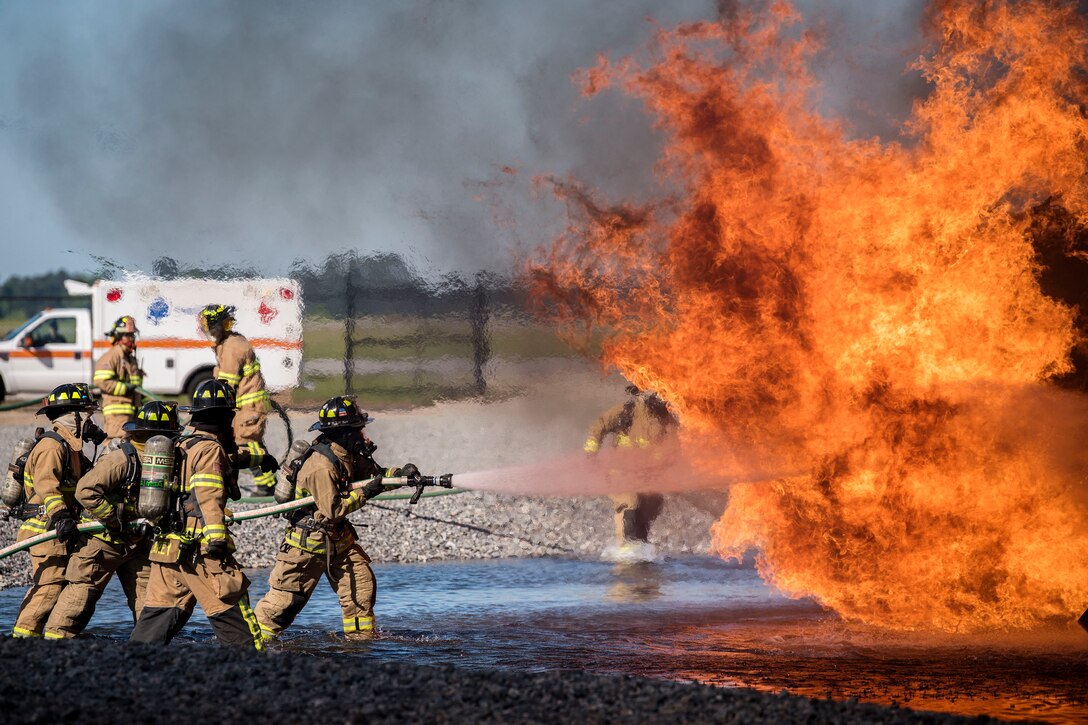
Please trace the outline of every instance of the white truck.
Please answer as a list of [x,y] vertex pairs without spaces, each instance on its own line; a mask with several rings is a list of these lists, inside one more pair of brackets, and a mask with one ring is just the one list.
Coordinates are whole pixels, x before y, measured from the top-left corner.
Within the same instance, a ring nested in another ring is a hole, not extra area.
[[135,317],[139,331],[136,355],[144,371],[144,388],[152,393],[167,395],[191,394],[202,381],[210,378],[216,361],[210,343],[199,327],[198,313],[207,303],[236,306],[236,330],[246,336],[255,348],[268,389],[274,392],[298,386],[302,362],[302,305],[299,282],[289,279],[254,279],[227,281],[193,279],[159,280],[133,276],[125,281],[100,281],[90,284],[68,280],[65,284],[70,296],[89,295],[91,308],[44,309],[0,341],[0,402],[7,395],[26,394],[43,395],[62,383],[92,381],[95,360],[111,345],[105,335],[116,319],[126,314]]

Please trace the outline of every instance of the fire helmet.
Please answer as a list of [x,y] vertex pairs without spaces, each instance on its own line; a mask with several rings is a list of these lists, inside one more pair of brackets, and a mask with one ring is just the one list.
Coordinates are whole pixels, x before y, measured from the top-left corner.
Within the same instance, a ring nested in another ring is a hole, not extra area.
[[107,337],[115,341],[122,335],[127,334],[138,334],[139,332],[135,324],[135,320],[132,316],[125,315],[117,319],[110,330],[106,334]]
[[70,383],[57,386],[43,401],[43,407],[37,411],[37,415],[46,414],[50,412],[64,413],[74,411],[92,411],[97,408],[97,404],[91,396],[88,386],[84,383]]
[[336,396],[326,401],[320,410],[318,416],[319,420],[310,427],[309,431],[331,431],[347,429],[360,429],[373,420],[365,410],[361,410],[353,398],[344,396]]
[[178,418],[178,407],[176,403],[163,401],[152,401],[143,405],[137,414],[135,419],[124,424],[123,430],[128,432],[139,431],[152,431],[158,433],[175,433],[181,429]]
[[192,406],[183,406],[179,409],[184,412],[189,412],[195,418],[207,413],[226,410],[232,412],[235,408],[235,393],[233,387],[222,381],[213,379],[205,381],[199,385],[193,395]]
[[231,324],[235,319],[235,315],[236,307],[229,305],[211,304],[204,307],[199,314],[199,318],[202,329],[208,332],[218,325],[222,325],[224,330],[227,331],[231,328]]

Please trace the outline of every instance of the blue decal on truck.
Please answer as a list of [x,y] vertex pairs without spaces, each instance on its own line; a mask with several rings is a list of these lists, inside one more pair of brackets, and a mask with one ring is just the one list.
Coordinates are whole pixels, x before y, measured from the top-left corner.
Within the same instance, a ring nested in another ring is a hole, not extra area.
[[158,297],[152,301],[148,308],[148,317],[153,324],[158,325],[170,314],[170,309],[169,305],[164,298]]

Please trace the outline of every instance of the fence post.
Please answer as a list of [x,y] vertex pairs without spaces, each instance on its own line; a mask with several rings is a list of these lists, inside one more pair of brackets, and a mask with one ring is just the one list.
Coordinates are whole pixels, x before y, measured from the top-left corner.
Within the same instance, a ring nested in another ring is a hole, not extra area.
[[477,395],[482,395],[486,393],[486,380],[484,374],[484,369],[490,357],[491,352],[487,329],[490,313],[490,305],[484,282],[484,277],[482,273],[477,273],[471,316],[472,339],[474,358],[474,378]]
[[354,395],[353,382],[355,334],[355,288],[354,284],[355,268],[355,260],[353,256],[349,259],[346,271],[345,290],[344,351],[344,395]]

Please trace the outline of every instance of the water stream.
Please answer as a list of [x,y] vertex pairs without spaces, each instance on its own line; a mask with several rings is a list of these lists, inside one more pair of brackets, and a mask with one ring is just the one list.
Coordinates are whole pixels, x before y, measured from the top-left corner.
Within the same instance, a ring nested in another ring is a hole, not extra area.
[[[377,613],[380,636],[369,643],[346,642],[336,634],[340,612],[333,592],[324,583],[279,646],[290,649],[422,664],[451,664],[459,667],[531,670],[581,670],[649,676],[840,699],[851,698],[920,709],[1077,723],[1088,719],[1088,635],[1075,626],[1026,635],[950,636],[892,634],[845,622],[809,600],[790,600],[765,585],[752,568],[703,557],[684,557],[651,564],[624,564],[558,559],[375,565],[379,586]],[[111,583],[87,632],[93,636],[125,638],[131,625],[119,587]],[[20,589],[0,590],[0,622],[9,627],[23,593]],[[211,640],[211,628],[198,612],[182,636],[197,640]],[[254,602],[267,588],[267,571],[252,571]]]

